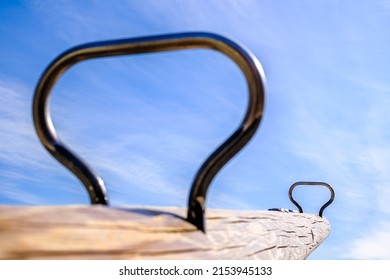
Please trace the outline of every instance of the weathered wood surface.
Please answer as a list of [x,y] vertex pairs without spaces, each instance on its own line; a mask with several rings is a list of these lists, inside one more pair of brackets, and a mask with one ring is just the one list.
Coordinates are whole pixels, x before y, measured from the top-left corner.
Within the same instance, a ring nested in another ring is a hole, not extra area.
[[185,210],[176,208],[130,208],[122,209],[99,206],[45,206],[33,207],[11,206],[0,206],[0,259],[304,259],[329,235],[329,224],[327,220],[313,214],[286,213],[266,211],[207,210],[206,235],[184,220]]

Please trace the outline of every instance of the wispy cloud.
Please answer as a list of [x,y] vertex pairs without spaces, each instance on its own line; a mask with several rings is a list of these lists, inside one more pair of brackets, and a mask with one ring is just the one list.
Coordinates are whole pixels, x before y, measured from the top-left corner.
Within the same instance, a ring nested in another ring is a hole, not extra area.
[[[0,175],[2,182],[2,186],[0,190],[1,200],[11,201],[15,203],[40,204],[51,203],[51,197],[42,195],[42,192],[51,193],[74,192],[74,189],[70,188],[66,185],[68,176],[65,170],[58,165],[44,149],[40,143],[33,127],[31,107],[31,101],[32,91],[28,89],[20,83],[0,81],[0,93],[4,106],[0,106],[0,137],[1,141],[0,150]],[[63,183],[58,182],[59,178],[64,178]],[[61,201],[60,195],[57,200]]]
[[390,222],[381,222],[371,229],[366,235],[356,239],[347,246],[345,253],[343,257],[350,259],[390,259],[390,233]]
[[32,165],[41,164],[45,167],[47,167],[45,159],[41,157],[40,148],[33,128],[31,110],[31,92],[21,85],[14,84],[7,84],[0,81],[0,94],[2,97],[2,105],[0,108],[0,138],[2,141],[0,157],[1,161],[6,162],[10,164],[17,165],[21,164],[26,165]]

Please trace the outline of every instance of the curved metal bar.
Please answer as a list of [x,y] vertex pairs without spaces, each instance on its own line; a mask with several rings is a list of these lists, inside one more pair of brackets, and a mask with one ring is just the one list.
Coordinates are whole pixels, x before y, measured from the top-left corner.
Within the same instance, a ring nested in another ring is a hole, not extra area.
[[303,213],[302,207],[299,204],[299,203],[294,200],[292,195],[294,188],[298,186],[299,185],[314,185],[323,186],[327,187],[330,191],[331,192],[331,196],[329,200],[321,207],[319,212],[319,216],[322,217],[323,212],[325,208],[326,208],[333,202],[335,195],[334,189],[328,184],[323,182],[315,182],[299,181],[301,182],[297,182],[292,185],[289,190],[289,198],[292,203],[297,206],[298,209],[300,213]]
[[72,152],[60,141],[52,122],[49,110],[49,97],[54,84],[66,70],[75,64],[82,61],[95,58],[186,49],[201,48],[212,49],[224,54],[235,62],[243,73],[247,81],[249,96],[248,105],[245,117],[239,127],[203,164],[195,177],[190,193],[188,204],[188,215],[187,220],[193,224],[199,229],[204,231],[204,217],[206,193],[211,181],[221,168],[251,139],[258,127],[262,117],[265,99],[265,80],[262,66],[255,56],[234,42],[224,37],[209,33],[181,33],[174,34],[107,41],[86,44],[75,47],[65,52],[55,59],[47,68],[41,77],[35,91],[33,103],[33,115],[34,123],[39,139],[47,150],[68,169],[78,177],[87,190],[92,204],[109,204],[104,183],[81,159]]

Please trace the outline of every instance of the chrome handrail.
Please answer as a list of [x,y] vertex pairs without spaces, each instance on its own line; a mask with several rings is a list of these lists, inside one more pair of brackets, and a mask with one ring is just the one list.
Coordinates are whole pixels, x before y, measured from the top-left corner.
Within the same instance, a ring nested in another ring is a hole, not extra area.
[[299,185],[313,185],[324,186],[330,190],[331,194],[331,196],[329,200],[321,207],[319,212],[319,216],[322,217],[323,212],[333,201],[335,197],[335,193],[333,188],[328,184],[323,182],[317,182],[299,181],[301,182],[297,182],[292,185],[289,190],[289,198],[292,203],[296,205],[300,213],[303,213],[303,210],[299,203],[295,201],[292,195],[294,189]]
[[245,116],[238,129],[206,159],[196,175],[191,188],[188,204],[187,220],[201,230],[205,232],[204,218],[206,194],[209,186],[215,176],[226,163],[242,149],[253,136],[259,125],[263,114],[265,98],[265,80],[262,66],[255,56],[238,44],[226,38],[215,34],[198,32],[200,33],[182,33],[107,41],[97,42],[80,45],[70,49],[59,56],[48,66],[42,75],[36,87],[33,102],[33,115],[34,125],[40,140],[49,153],[59,161],[79,179],[85,187],[90,197],[91,203],[108,205],[107,191],[103,181],[86,163],[60,141],[51,119],[49,108],[49,96],[55,83],[67,69],[79,62],[95,58],[186,49],[203,48],[215,50],[224,54],[235,62],[243,73],[247,81],[249,99]]

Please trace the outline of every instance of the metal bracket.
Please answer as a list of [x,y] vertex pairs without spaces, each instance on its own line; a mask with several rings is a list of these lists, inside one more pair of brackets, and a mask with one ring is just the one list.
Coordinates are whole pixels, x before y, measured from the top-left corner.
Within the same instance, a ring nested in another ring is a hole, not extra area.
[[99,204],[108,205],[107,192],[103,180],[79,157],[62,143],[59,138],[52,122],[49,110],[49,97],[55,83],[67,69],[82,61],[96,58],[187,49],[202,48],[215,50],[224,54],[235,62],[243,73],[247,81],[248,93],[248,102],[246,114],[238,129],[205,160],[194,179],[189,196],[187,220],[201,230],[205,232],[204,218],[206,194],[209,186],[215,176],[225,164],[241,150],[253,136],[258,127],[262,117],[265,99],[265,80],[262,66],[255,56],[236,43],[222,36],[210,33],[179,33],[165,35],[135,38],[98,42],[80,45],[70,49],[59,56],[46,68],[39,81],[35,90],[33,105],[33,116],[35,128],[40,140],[49,153],[65,166],[80,180],[87,190],[92,204]]
[[301,182],[297,182],[292,185],[289,190],[289,198],[292,203],[296,205],[300,213],[303,213],[302,207],[299,204],[299,203],[294,200],[292,195],[294,188],[298,186],[299,185],[313,185],[324,186],[329,189],[331,193],[331,197],[330,198],[321,208],[319,212],[319,216],[322,217],[323,212],[326,207],[327,207],[333,202],[335,195],[334,189],[328,184],[323,182],[315,182],[299,181]]

